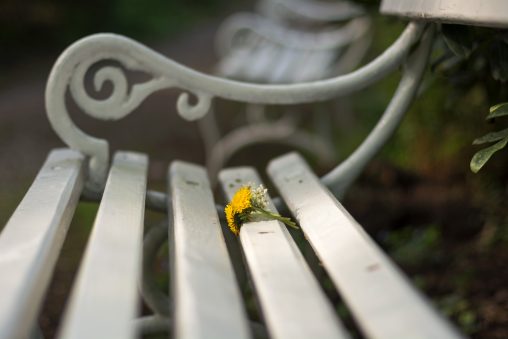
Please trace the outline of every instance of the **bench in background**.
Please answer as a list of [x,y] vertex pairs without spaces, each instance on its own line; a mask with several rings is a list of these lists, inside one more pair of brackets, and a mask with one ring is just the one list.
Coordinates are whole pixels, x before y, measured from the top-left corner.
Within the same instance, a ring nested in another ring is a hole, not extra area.
[[[360,6],[349,2],[326,3],[309,0],[295,1],[266,0],[258,2],[258,13],[239,13],[227,18],[218,30],[216,43],[219,59],[215,73],[220,76],[248,82],[271,84],[281,84],[300,83],[329,78],[352,71],[363,59],[371,41],[370,20]],[[331,128],[334,124],[334,105],[319,103],[306,108],[309,112],[302,112],[302,107],[290,107],[291,112],[274,119],[265,105],[247,104],[245,110],[245,121],[235,123],[233,128],[226,133],[220,128],[217,119],[221,117],[220,112],[211,111],[198,123],[205,147],[207,168],[213,181],[218,172],[234,155],[253,145],[274,143],[281,144],[312,154],[322,166],[331,166],[336,162],[338,153],[333,141]],[[341,115],[348,106],[345,98],[340,98]],[[313,126],[303,126],[309,123]]]

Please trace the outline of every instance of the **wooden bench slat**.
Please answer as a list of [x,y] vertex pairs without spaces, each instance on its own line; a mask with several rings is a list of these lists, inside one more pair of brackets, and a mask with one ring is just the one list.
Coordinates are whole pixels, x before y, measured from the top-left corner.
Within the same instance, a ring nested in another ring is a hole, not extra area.
[[27,338],[32,329],[65,237],[83,186],[83,157],[80,153],[66,149],[52,151],[49,155],[30,188],[10,219],[0,235],[0,338]]
[[238,48],[233,51],[228,55],[226,57],[222,58],[218,66],[218,73],[225,77],[238,78],[240,74],[244,71],[245,65],[245,60],[250,58],[255,51],[255,46],[245,46],[247,47]]
[[171,260],[173,283],[172,289],[175,303],[175,338],[225,338],[239,339],[251,337],[243,304],[220,224],[206,171],[203,167],[181,162],[173,162],[168,173],[172,200],[173,226],[170,230],[170,248],[172,252]]
[[[349,337],[336,316],[333,309],[310,270],[285,226],[274,220],[249,223],[242,226],[240,233],[240,238],[246,261],[266,324],[273,338],[345,338]],[[224,169],[219,175],[224,191],[230,200],[238,188],[249,183],[259,184],[260,180],[256,172],[250,168]],[[275,209],[271,204],[271,210]]]
[[273,160],[269,166],[269,174],[287,204],[300,224],[307,238],[352,312],[363,332],[367,337],[392,339],[401,338],[457,338],[461,337],[451,325],[440,316],[420,294],[411,285],[407,279],[374,242],[362,228],[323,185],[300,156],[294,153]]
[[276,45],[269,42],[261,42],[256,45],[255,54],[251,55],[249,59],[245,59],[244,61],[246,64],[245,70],[243,74],[243,77],[252,81],[265,81],[274,67],[277,67],[276,62],[280,56],[282,49]]
[[305,67],[300,67],[298,72],[294,73],[292,81],[297,82],[304,82],[316,80],[321,79],[326,77],[326,75],[332,75],[329,71],[334,59],[338,53],[338,51],[322,50],[324,51],[315,51],[310,54],[307,58],[305,62]]
[[127,152],[118,152],[115,156],[113,162],[94,224],[65,315],[64,322],[60,337],[89,339],[131,338],[135,336],[133,322],[138,306],[138,293],[136,284],[141,273],[142,242],[148,160],[145,155]]
[[270,83],[278,83],[291,82],[291,79],[289,79],[293,73],[298,72],[300,69],[294,66],[302,62],[299,61],[307,58],[307,55],[311,52],[286,48],[280,57],[277,61],[277,67],[271,70],[268,77],[267,81]]

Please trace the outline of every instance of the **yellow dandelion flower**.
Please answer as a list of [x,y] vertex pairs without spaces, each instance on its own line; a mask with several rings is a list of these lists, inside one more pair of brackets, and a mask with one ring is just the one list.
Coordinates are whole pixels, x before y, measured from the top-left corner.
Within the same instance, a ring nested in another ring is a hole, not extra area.
[[266,210],[267,204],[267,190],[261,185],[253,189],[248,185],[240,188],[234,195],[230,202],[224,209],[228,226],[232,233],[236,235],[240,234],[240,228],[244,222],[267,220],[277,220],[282,222],[288,226],[298,229],[297,225],[289,218],[285,217],[273,212]]
[[225,208],[225,213],[228,226],[232,232],[233,234],[238,235],[239,233],[239,224],[238,226],[235,220],[235,213],[232,205],[228,204]]
[[252,207],[252,205],[251,198],[252,194],[250,186],[243,186],[236,192],[232,199],[230,204],[232,207],[234,212],[237,213],[242,213],[248,209]]
[[225,208],[226,220],[230,229],[235,235],[239,234],[241,223],[241,215],[247,213],[252,206],[251,199],[251,190],[249,186],[243,186],[236,192],[231,201]]

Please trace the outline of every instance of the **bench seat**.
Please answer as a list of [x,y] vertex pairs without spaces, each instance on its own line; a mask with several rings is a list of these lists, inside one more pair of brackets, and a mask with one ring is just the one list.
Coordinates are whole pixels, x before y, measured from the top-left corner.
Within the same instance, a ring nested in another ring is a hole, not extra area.
[[[249,338],[258,337],[285,338],[347,338],[351,337],[289,231],[278,220],[247,223],[242,227],[238,238],[227,232],[222,213],[218,211],[204,167],[177,161],[168,169],[168,209],[169,227],[166,232],[159,232],[160,244],[168,241],[170,250],[169,316],[154,309],[154,317],[141,317],[137,281],[142,281],[142,240],[146,197],[148,158],[138,153],[118,152],[114,158],[90,237],[60,327],[58,338],[135,338],[145,333],[172,331],[175,338]],[[268,173],[354,318],[359,329],[366,338],[461,338],[460,334],[438,314],[321,183],[298,154],[290,154],[271,161]],[[76,151],[55,149],[49,156],[32,186],[0,235],[0,294],[0,338],[28,338],[36,324],[36,320],[83,184],[83,157]],[[218,177],[228,201],[241,185],[261,183],[259,175],[251,167],[223,169]],[[243,292],[244,271],[248,273],[247,283],[252,286],[264,325],[248,319]],[[274,204],[269,202],[269,208],[276,212]]]

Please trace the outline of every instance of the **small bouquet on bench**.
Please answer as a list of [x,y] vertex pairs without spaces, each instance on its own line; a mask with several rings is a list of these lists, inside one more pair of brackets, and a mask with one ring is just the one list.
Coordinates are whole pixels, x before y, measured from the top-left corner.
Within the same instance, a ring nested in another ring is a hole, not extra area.
[[282,222],[288,226],[297,229],[299,227],[290,218],[284,217],[277,213],[268,210],[267,189],[262,185],[255,187],[254,183],[240,187],[231,200],[231,201],[225,208],[225,214],[229,229],[236,235],[238,235],[240,231],[240,227],[246,222],[252,222],[266,220],[277,220]]

